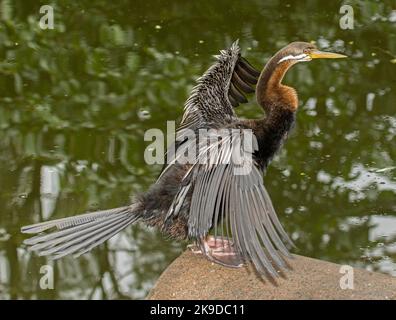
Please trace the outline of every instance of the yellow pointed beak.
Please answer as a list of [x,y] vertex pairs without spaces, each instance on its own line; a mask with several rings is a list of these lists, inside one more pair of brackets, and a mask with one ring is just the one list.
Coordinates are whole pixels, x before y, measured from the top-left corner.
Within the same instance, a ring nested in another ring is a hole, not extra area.
[[307,54],[313,59],[319,59],[323,58],[332,59],[341,58],[345,58],[348,56],[336,53],[319,51],[320,50],[315,50]]

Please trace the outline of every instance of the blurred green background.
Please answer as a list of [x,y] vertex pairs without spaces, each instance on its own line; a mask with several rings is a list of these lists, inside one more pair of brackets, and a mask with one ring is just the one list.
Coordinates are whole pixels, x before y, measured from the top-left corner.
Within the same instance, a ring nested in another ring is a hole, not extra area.
[[[314,41],[321,48],[345,53],[351,58],[341,61],[316,61],[296,66],[288,74],[285,82],[298,88],[300,103],[296,128],[282,151],[276,156],[265,177],[267,187],[282,222],[298,246],[296,253],[396,275],[396,150],[395,146],[396,124],[395,108],[396,94],[396,3],[392,1],[347,1],[354,9],[355,19],[354,30],[342,30],[339,26],[341,1],[232,1],[228,0],[174,1],[147,0],[143,1],[40,1],[4,0],[0,2],[0,299],[19,298],[61,299],[144,298],[162,272],[185,248],[186,244],[165,240],[158,231],[135,225],[104,245],[79,259],[65,258],[54,263],[30,254],[22,244],[24,237],[18,230],[24,225],[88,211],[126,205],[134,194],[144,191],[158,176],[161,166],[146,166],[143,155],[147,143],[143,139],[144,131],[151,128],[166,129],[166,120],[180,120],[184,103],[197,77],[203,73],[213,61],[212,56],[239,37],[244,56],[260,69],[272,54],[291,41]],[[53,264],[55,272],[55,290],[39,289],[40,267],[45,264]],[[41,30],[38,24],[40,18],[39,7],[44,4],[54,5],[54,30]],[[260,117],[262,113],[252,98],[252,103],[241,107],[238,113],[244,117]]]

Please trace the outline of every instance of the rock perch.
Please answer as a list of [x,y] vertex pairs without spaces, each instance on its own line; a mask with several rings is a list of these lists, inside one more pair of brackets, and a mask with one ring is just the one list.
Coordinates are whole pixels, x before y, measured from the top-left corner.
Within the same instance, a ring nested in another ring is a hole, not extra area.
[[[188,300],[211,299],[234,299],[238,300],[277,299],[385,299],[396,300],[396,278],[388,275],[367,271],[357,268],[353,268],[353,289],[342,289],[340,285],[340,280],[346,274],[341,272],[341,265],[301,256],[295,255],[295,259],[289,261],[294,271],[286,271],[286,278],[278,278],[276,286],[267,281],[263,283],[249,268],[230,269],[210,262],[202,257],[186,251],[170,265],[160,277],[157,283],[146,299],[184,299]],[[350,286],[350,282],[341,281],[346,284]]]

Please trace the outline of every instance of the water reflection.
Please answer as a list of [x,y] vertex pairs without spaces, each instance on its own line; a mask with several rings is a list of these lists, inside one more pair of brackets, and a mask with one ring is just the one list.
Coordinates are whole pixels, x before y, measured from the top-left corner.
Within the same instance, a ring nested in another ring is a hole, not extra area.
[[[315,41],[321,48],[345,51],[351,58],[343,62],[319,62],[296,66],[285,80],[297,87],[301,99],[296,130],[264,178],[282,222],[295,240],[301,254],[394,274],[396,269],[396,189],[395,150],[396,119],[394,113],[396,74],[396,49],[394,12],[390,4],[351,1],[360,10],[358,24],[352,32],[338,29],[338,4],[314,2],[306,9],[300,2],[262,1],[235,2],[231,5],[228,1],[173,2],[165,6],[155,1],[119,1],[112,3],[104,1],[69,3],[56,2],[56,30],[44,33],[37,25],[38,4],[16,1],[1,1],[0,36],[0,227],[0,298],[134,298],[143,298],[163,270],[184,248],[186,244],[167,241],[157,231],[136,225],[93,252],[78,259],[66,258],[54,263],[32,255],[21,244],[24,238],[18,230],[23,225],[97,209],[120,206],[130,202],[130,197],[144,190],[158,175],[160,167],[144,165],[144,130],[151,128],[165,129],[167,120],[180,119],[183,104],[195,80],[212,61],[212,55],[238,37],[245,54],[254,65],[261,66],[276,49],[293,40]],[[39,289],[40,269],[43,264],[54,265],[55,290]],[[259,117],[261,113],[253,102],[237,112],[244,117]]]

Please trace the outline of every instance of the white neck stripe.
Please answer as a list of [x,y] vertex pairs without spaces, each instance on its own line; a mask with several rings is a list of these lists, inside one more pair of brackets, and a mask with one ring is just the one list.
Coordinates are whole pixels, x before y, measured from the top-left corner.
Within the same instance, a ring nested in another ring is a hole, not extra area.
[[290,55],[286,56],[279,60],[278,64],[284,61],[291,60],[298,60],[302,59],[306,57],[306,53],[305,55],[304,53],[296,56]]

